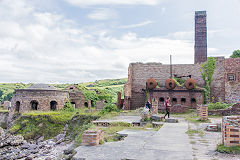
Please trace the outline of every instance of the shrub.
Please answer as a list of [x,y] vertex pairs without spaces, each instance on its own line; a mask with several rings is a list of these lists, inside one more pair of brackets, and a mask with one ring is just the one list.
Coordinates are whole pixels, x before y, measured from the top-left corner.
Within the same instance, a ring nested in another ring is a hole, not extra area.
[[225,109],[231,106],[233,104],[229,104],[220,102],[215,102],[217,103],[209,103],[208,105],[208,109],[211,110],[224,109]]
[[106,114],[112,112],[118,112],[117,106],[114,104],[108,104],[101,110],[100,114]]
[[63,109],[60,110],[65,111],[74,112],[75,110],[75,109],[72,105],[69,99],[68,98]]

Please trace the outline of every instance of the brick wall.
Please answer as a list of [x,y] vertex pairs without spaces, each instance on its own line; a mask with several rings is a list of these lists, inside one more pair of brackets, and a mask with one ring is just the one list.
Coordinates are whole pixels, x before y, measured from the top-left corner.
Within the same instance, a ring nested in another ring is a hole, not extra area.
[[86,132],[85,130],[82,136],[82,145],[93,146],[99,145],[100,140],[101,141],[104,141],[104,133],[100,130],[95,131],[93,130],[87,130]]
[[33,110],[31,108],[31,101],[33,101],[33,100],[38,102],[38,107],[37,105],[38,110],[43,111],[49,111],[50,109],[50,103],[51,101],[55,101],[57,102],[56,109],[60,109],[63,108],[66,100],[69,96],[67,91],[53,90],[44,90],[22,89],[18,89],[20,90],[16,90],[12,99],[12,106],[11,111],[12,111],[16,110],[17,104],[17,102],[21,102],[20,103],[19,111],[22,112]]
[[[128,95],[130,98],[130,105],[131,109],[135,109],[144,106],[145,100],[145,94],[143,90],[141,90],[146,88],[146,85],[147,79],[152,78],[156,79],[159,84],[161,87],[165,87],[165,82],[170,76],[170,65],[163,65],[160,63],[131,63],[129,66],[129,75],[127,85],[125,88],[124,93]],[[212,88],[211,92],[213,97],[217,100],[220,98],[220,99],[224,101],[225,99],[225,78],[224,71],[225,73],[224,64],[224,58],[220,57],[221,58],[216,58],[217,62],[215,72],[213,76],[213,81],[211,86]],[[173,68],[173,75],[182,76],[191,75],[193,79],[195,79],[197,83],[197,86],[203,87],[204,86],[204,82],[201,77],[200,68],[201,70],[203,62],[198,64],[179,64],[173,65],[172,70]]]
[[[240,68],[240,58],[229,58],[225,60],[225,86],[226,102],[231,103],[235,103],[240,102]],[[228,77],[229,75],[233,75],[235,78],[234,80],[230,81],[229,82]]]
[[4,109],[7,110],[8,110],[9,104],[11,102],[7,101],[4,101],[3,106]]
[[81,91],[78,89],[76,85],[70,85],[72,86],[68,86],[68,87],[64,89],[69,92],[69,98],[71,102],[75,108],[80,108],[84,107],[84,103],[86,102],[85,98]]
[[240,146],[240,125],[239,127],[240,120],[240,116],[226,116],[222,118],[222,141],[224,145],[228,147],[235,146]]
[[194,62],[195,64],[207,61],[207,26],[206,15],[206,11],[196,11],[195,14],[195,47]]

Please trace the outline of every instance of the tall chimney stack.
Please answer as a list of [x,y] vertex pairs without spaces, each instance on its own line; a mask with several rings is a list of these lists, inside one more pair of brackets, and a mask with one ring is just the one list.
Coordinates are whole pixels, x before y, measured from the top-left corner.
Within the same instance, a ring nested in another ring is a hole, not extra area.
[[207,61],[207,27],[206,20],[207,14],[206,16],[206,11],[196,11],[195,14],[195,47],[194,60],[194,64],[203,62]]

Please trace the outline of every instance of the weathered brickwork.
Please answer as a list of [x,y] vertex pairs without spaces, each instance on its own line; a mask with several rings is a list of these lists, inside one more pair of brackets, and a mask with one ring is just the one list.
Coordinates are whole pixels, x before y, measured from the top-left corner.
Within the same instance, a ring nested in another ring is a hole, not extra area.
[[98,144],[102,141],[104,141],[104,133],[100,130],[95,131],[91,130],[87,130],[86,132],[85,130],[82,136],[82,145],[93,146],[100,145]]
[[206,11],[196,11],[195,14],[195,47],[194,62],[195,64],[207,61],[207,30]]
[[232,106],[226,109],[211,110],[208,111],[208,114],[211,115],[227,116],[234,115],[239,115],[240,113],[240,103],[236,103],[238,104],[235,104]]
[[229,147],[236,146],[240,146],[240,127],[239,125],[240,121],[240,117],[238,116],[224,116],[222,120],[222,141],[225,146]]
[[[230,58],[225,60],[225,79],[226,83],[225,84],[225,88],[226,102],[233,103],[240,102],[240,58]],[[234,79],[231,79],[232,78]]]
[[4,101],[3,106],[4,109],[7,110],[8,110],[8,109],[10,102],[11,101]]
[[[68,86],[68,87],[64,89],[69,92],[69,97],[70,101],[75,108],[80,108],[84,107],[84,103],[86,102],[85,98],[81,91],[78,89],[76,85],[70,85],[72,86]],[[89,103],[88,104],[89,106]]]
[[[125,88],[124,93],[126,93],[125,100],[124,104],[131,109],[135,109],[144,106],[145,100],[145,92],[141,89],[146,89],[146,85],[147,79],[152,78],[156,79],[160,87],[165,87],[165,82],[170,76],[170,65],[163,65],[160,63],[131,63],[129,66],[129,79]],[[217,62],[215,72],[213,76],[213,81],[211,87],[211,92],[213,97],[216,97],[216,101],[220,99],[224,101],[225,99],[225,78],[224,71],[225,73],[224,64],[224,58],[216,58]],[[191,75],[192,78],[196,80],[197,86],[204,87],[204,82],[201,77],[200,68],[201,70],[203,62],[198,64],[178,64],[172,66],[173,75],[180,76],[184,76]],[[201,103],[203,101],[198,99],[197,102]],[[180,98],[180,95],[174,95]],[[168,95],[164,95],[165,98]],[[125,103],[129,103],[127,106]],[[157,96],[160,97],[161,95]],[[188,98],[190,97],[185,97]]]
[[[195,89],[193,90],[189,90],[185,89],[182,87],[177,87],[173,90],[166,90],[166,88],[158,88],[154,90],[155,91],[149,93],[149,97],[152,97],[149,99],[154,99],[158,100],[158,109],[162,111],[165,111],[165,107],[164,102],[169,96],[171,99],[171,112],[179,113],[182,112],[186,111],[189,108],[196,108],[198,104],[199,105],[203,103],[203,92],[200,90]],[[182,108],[180,110],[176,109],[178,108]]]
[[51,104],[56,106],[56,109],[60,109],[63,108],[67,98],[68,98],[68,93],[67,91],[53,90],[47,90],[23,89],[18,89],[20,90],[16,90],[11,102],[12,102],[12,106],[11,111],[23,112],[33,110],[33,103],[37,110],[43,111],[47,111],[51,110]]
[[96,108],[97,110],[101,110],[105,107],[106,103],[102,101],[96,101]]

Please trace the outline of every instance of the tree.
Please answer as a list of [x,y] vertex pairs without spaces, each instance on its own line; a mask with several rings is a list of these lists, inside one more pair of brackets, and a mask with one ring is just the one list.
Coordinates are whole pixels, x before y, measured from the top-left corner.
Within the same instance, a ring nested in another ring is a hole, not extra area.
[[233,58],[239,58],[240,56],[240,50],[235,50],[230,57]]
[[204,86],[206,93],[205,102],[210,100],[211,101],[210,95],[211,87],[210,89],[211,83],[213,80],[212,76],[213,76],[215,68],[216,68],[216,61],[214,57],[209,57],[206,63],[203,65],[201,71],[200,69],[201,73],[201,78],[204,80],[205,84],[205,88]]

